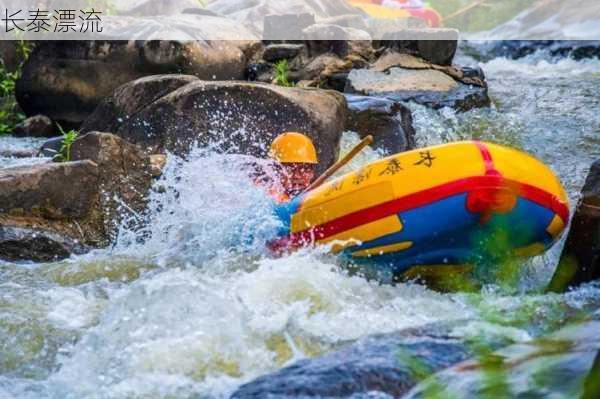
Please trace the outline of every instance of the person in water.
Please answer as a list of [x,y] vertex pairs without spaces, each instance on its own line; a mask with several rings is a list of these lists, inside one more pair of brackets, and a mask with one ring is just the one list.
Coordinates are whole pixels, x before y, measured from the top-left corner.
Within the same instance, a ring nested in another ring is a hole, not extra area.
[[272,182],[267,188],[267,192],[278,202],[282,203],[287,202],[303,192],[312,182],[315,176],[315,168],[318,161],[316,149],[311,139],[302,133],[294,132],[285,132],[276,137],[270,146],[269,157],[276,162],[276,181]]

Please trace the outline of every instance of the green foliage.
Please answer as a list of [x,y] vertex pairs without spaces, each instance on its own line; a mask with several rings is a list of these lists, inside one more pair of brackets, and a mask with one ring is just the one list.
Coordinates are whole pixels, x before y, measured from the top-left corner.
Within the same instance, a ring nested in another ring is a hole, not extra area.
[[14,97],[14,93],[16,81],[19,77],[19,72],[11,72],[6,69],[3,62],[0,62],[0,135],[6,134],[12,132],[16,124],[22,121],[25,117],[19,110],[18,105]]
[[280,61],[275,64],[275,80],[277,85],[285,87],[293,87],[294,85],[289,80],[289,65],[288,61],[284,59]]
[[71,161],[71,149],[72,145],[77,138],[79,134],[78,132],[72,129],[68,131],[64,131],[60,125],[58,126],[63,138],[61,143],[61,147],[58,154],[54,155],[54,160],[61,162],[67,162]]
[[18,60],[18,64],[15,71],[9,71],[5,65],[4,60],[0,60],[0,135],[6,134],[12,132],[16,124],[25,119],[25,115],[21,113],[14,96],[16,83],[20,77],[23,65],[28,58],[31,52],[33,47],[30,42],[23,40],[15,39],[16,53]]

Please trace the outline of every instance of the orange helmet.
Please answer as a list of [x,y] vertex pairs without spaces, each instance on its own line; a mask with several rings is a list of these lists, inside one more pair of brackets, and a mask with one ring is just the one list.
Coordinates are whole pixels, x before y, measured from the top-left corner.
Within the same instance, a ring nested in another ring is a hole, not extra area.
[[286,132],[281,134],[272,142],[269,154],[271,158],[281,163],[302,163],[317,164],[318,160],[315,147],[311,139],[302,133],[292,132]]

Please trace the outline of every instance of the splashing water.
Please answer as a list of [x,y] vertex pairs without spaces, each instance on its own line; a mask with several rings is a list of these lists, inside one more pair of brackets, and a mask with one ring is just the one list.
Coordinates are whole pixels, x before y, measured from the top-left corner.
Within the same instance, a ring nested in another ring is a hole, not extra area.
[[[280,223],[272,216],[270,199],[248,179],[247,158],[204,150],[196,150],[185,160],[170,156],[163,176],[155,185],[148,214],[134,216],[150,220],[143,230],[122,229],[114,247],[53,264],[18,265],[0,262],[0,397],[38,398],[225,397],[246,381],[304,357],[319,355],[362,337],[437,322],[465,320],[452,334],[459,336],[491,335],[514,341],[526,341],[596,309],[600,303],[600,286],[591,284],[564,295],[535,293],[550,277],[559,252],[531,262],[524,286],[528,292],[512,295],[490,285],[478,293],[441,294],[415,284],[384,285],[346,274],[335,257],[316,250],[304,250],[282,258],[274,258],[265,251],[264,242],[276,233]],[[473,137],[521,147],[551,165],[564,182],[575,201],[591,161],[600,156],[598,101],[600,65],[597,61],[577,62],[565,60],[554,63],[532,58],[519,61],[497,59],[484,64],[495,105],[492,109],[457,113],[450,110],[433,111],[411,103],[420,146]],[[344,169],[350,171],[383,155],[369,149]],[[346,133],[342,153],[359,141],[355,133]]]

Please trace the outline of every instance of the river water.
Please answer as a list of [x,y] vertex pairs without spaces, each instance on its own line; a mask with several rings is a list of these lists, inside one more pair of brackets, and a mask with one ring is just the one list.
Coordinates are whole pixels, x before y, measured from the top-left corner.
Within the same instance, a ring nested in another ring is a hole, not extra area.
[[[188,162],[170,158],[163,178],[158,183],[165,192],[152,194],[150,227],[143,232],[122,231],[115,247],[52,264],[0,264],[0,398],[151,398],[226,397],[243,383],[302,358],[316,356],[367,335],[449,320],[467,320],[455,335],[500,337],[510,341],[528,341],[600,308],[600,286],[589,285],[563,295],[541,293],[556,267],[560,246],[522,266],[516,291],[491,284],[474,293],[438,293],[416,284],[383,285],[344,273],[336,258],[317,251],[303,251],[277,260],[267,256],[263,242],[278,226],[268,211],[268,201],[262,192],[248,184],[243,172],[236,169],[227,157],[198,149]],[[549,60],[541,53],[519,61],[497,59],[481,64],[487,76],[494,108],[458,114],[448,109],[436,111],[412,104],[419,146],[473,137],[522,147],[547,163],[559,174],[574,204],[590,164],[600,156],[600,60]],[[0,145],[27,149],[39,143],[0,137]],[[367,151],[349,167],[353,168],[382,155],[374,151]],[[347,149],[359,139],[349,131],[343,139]],[[458,63],[476,63],[474,59],[460,55]],[[16,161],[0,159],[2,167]]]

